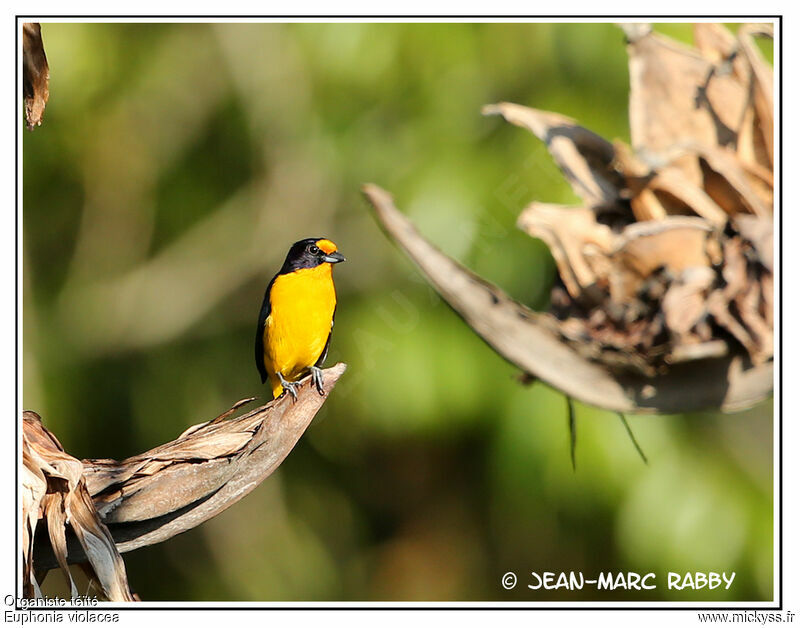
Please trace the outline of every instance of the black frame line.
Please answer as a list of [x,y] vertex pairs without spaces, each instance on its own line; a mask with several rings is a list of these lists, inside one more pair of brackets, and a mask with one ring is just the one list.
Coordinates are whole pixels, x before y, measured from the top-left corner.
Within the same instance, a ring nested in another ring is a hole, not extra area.
[[[162,15],[107,14],[103,15],[80,14],[76,15],[54,14],[23,15],[16,13],[15,18],[15,120],[15,355],[15,438],[16,462],[14,471],[15,483],[15,611],[83,611],[98,612],[121,611],[283,611],[290,610],[313,611],[589,611],[722,611],[741,612],[755,610],[783,611],[783,439],[783,270],[783,108],[783,15],[712,15],[644,15],[598,14],[576,15],[471,14],[463,15],[441,14],[348,14],[344,15],[318,14],[228,15],[224,14]],[[373,603],[359,602],[338,606],[276,606],[264,601],[265,606],[237,606],[238,602],[222,603],[230,606],[206,606],[196,602],[184,602],[187,606],[145,606],[146,602],[121,606],[106,606],[22,607],[18,604],[20,547],[19,543],[20,519],[16,510],[19,503],[19,479],[20,451],[19,338],[19,280],[20,162],[19,158],[21,113],[19,107],[19,23],[29,19],[130,19],[188,20],[197,19],[308,19],[325,18],[333,21],[352,18],[367,19],[471,19],[475,18],[556,20],[561,19],[670,19],[762,19],[777,20],[779,63],[777,92],[779,174],[777,223],[781,274],[777,287],[779,322],[779,338],[780,358],[777,375],[780,388],[778,398],[777,445],[778,487],[777,513],[778,517],[778,606],[641,606],[644,602],[624,602],[625,606],[592,606],[593,602],[576,601],[572,605],[526,606],[518,602],[491,602],[500,606],[458,606],[428,602],[437,606],[392,606],[379,602]]]
[[[19,317],[20,313],[19,302],[19,222],[20,218],[19,187],[20,166],[19,161],[20,144],[19,129],[19,108],[18,113],[15,117],[15,145],[14,149],[15,171],[15,180],[14,184],[15,196],[15,256],[14,260],[15,312],[15,392],[15,419],[14,423],[15,445],[14,485],[15,537],[14,583],[15,589],[15,597],[20,590],[19,584],[20,566],[19,538],[20,534],[19,501],[19,492],[20,440],[19,427],[21,414],[20,410],[19,387],[20,370],[19,365]],[[18,91],[20,86],[19,75],[19,17],[15,21],[15,31],[14,35],[15,47],[15,88],[14,92],[16,101],[14,106],[19,107],[19,95]]]

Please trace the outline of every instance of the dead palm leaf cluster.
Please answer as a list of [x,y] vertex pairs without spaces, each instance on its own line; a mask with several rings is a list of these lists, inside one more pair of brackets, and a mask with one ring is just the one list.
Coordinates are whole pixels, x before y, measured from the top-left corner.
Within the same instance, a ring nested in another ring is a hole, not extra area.
[[577,208],[534,202],[519,215],[518,226],[547,244],[559,270],[548,313],[534,312],[434,249],[394,207],[390,196],[375,186],[364,187],[383,227],[417,263],[437,290],[491,346],[521,369],[588,403],[623,412],[673,412],[710,407],[731,410],[749,407],[772,391],[773,323],[773,74],[753,38],[773,35],[766,25],[742,25],[735,34],[719,24],[696,24],[694,49],[653,32],[647,24],[623,25],[628,41],[630,81],[629,115],[632,146],[606,140],[565,116],[508,103],[485,106],[484,114],[497,114],[541,138],[582,203]]
[[634,368],[651,375],[673,363],[725,355],[743,348],[756,366],[772,358],[773,261],[772,256],[773,173],[773,74],[751,39],[762,30],[745,25],[735,36],[718,24],[699,24],[695,26],[696,51],[637,25],[628,27],[631,84],[630,111],[632,148],[620,142],[610,143],[566,117],[509,104],[486,107],[486,113],[498,113],[544,140],[583,204],[570,208],[534,202],[521,213],[518,223],[528,234],[546,241],[557,264],[560,280],[552,293],[552,308],[563,340],[591,358],[616,367]]

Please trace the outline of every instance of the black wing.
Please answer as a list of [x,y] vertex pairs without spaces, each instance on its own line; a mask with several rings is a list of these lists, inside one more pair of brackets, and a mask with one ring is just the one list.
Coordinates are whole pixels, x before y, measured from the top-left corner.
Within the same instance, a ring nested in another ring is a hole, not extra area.
[[256,365],[261,376],[262,384],[266,382],[267,378],[267,373],[264,361],[264,352],[263,335],[265,322],[271,311],[270,294],[272,286],[275,280],[273,276],[266,289],[259,316],[255,340],[255,357]]
[[328,353],[335,319],[336,307],[335,308],[332,317],[331,328],[324,348],[320,356],[314,365],[317,367],[321,367],[324,362],[326,358]]

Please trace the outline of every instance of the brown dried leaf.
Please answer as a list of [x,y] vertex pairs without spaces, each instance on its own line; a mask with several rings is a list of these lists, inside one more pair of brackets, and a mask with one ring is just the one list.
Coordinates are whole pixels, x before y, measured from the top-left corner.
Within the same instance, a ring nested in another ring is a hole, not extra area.
[[714,147],[698,147],[697,154],[703,157],[700,161],[704,177],[704,186],[709,196],[731,216],[747,212],[764,217],[772,214],[772,189],[749,172],[740,167],[740,163],[735,154],[726,149],[718,149]]
[[747,270],[747,263],[744,254],[742,241],[737,238],[728,238],[723,245],[723,249],[724,265],[722,271],[722,276],[726,284],[723,290],[725,296],[728,300],[732,300],[736,295],[746,290],[749,282]]
[[732,70],[737,82],[749,91],[752,83],[753,93],[742,113],[741,119],[735,127],[738,131],[737,153],[743,164],[771,168],[772,162],[773,93],[772,88],[772,69],[763,59],[751,40],[753,35],[773,37],[772,24],[747,24],[740,27],[736,36],[719,24],[703,23],[695,25],[695,41],[702,54],[717,66],[717,72],[722,73]]
[[49,96],[49,68],[43,45],[41,34],[41,27],[39,23],[24,23],[22,27],[23,39],[23,91],[26,113],[26,123],[29,130],[41,124],[44,112]]
[[762,300],[761,287],[758,283],[751,282],[745,292],[736,299],[736,305],[741,317],[742,321],[749,331],[755,342],[756,350],[752,356],[754,363],[761,363],[773,356],[773,344],[774,338],[771,319],[765,319],[760,312]]
[[711,268],[702,266],[694,266],[685,269],[669,287],[662,301],[662,308],[664,312],[666,326],[678,339],[678,344],[683,344],[690,332],[707,313],[705,302],[708,291],[717,276]]
[[34,597],[38,591],[38,584],[33,571],[33,558],[34,540],[38,521],[40,517],[40,509],[41,503],[47,492],[47,481],[41,468],[34,460],[27,441],[23,438],[22,449],[23,467],[21,496],[22,500],[23,558],[23,594],[27,597]]
[[[665,167],[658,172],[650,182],[649,186],[662,201],[662,205],[666,204],[666,213],[670,215],[682,215],[693,213],[703,218],[712,225],[719,227],[725,224],[727,217],[725,213],[701,187],[694,186],[687,178],[683,170],[676,167]],[[663,199],[675,199],[674,203],[665,203]]]
[[67,559],[67,546],[65,528],[67,517],[64,506],[63,494],[54,492],[46,495],[42,501],[42,507],[46,515],[48,530],[50,541],[60,567],[70,588],[71,597],[76,598],[78,594],[76,585],[69,570]]
[[735,217],[734,224],[738,233],[745,239],[752,244],[757,254],[759,262],[772,274],[774,261],[773,252],[773,221],[769,218],[762,218],[754,216],[744,215]]
[[637,221],[658,220],[663,218],[667,215],[667,211],[653,191],[648,186],[653,177],[652,168],[635,156],[627,145],[618,140],[613,143],[615,154],[615,167],[623,175],[633,215]]
[[675,275],[690,267],[710,265],[705,243],[712,230],[704,220],[694,217],[671,216],[660,221],[634,223],[628,226],[615,240],[611,255],[618,268],[624,267],[636,273],[643,278],[649,277],[652,273],[661,268],[665,268]]
[[[32,481],[31,485],[23,485],[23,495],[41,495],[37,501],[23,499],[23,518],[27,528],[31,518],[42,516],[47,520],[50,544],[56,562],[64,572],[74,596],[77,592],[67,565],[69,553],[65,530],[67,523],[77,537],[105,595],[112,601],[134,601],[128,585],[124,565],[110,533],[100,518],[88,493],[83,476],[83,466],[80,461],[66,454],[58,441],[42,424],[39,415],[26,411],[23,415],[23,460],[28,472],[23,477],[24,482]],[[34,594],[38,587],[33,571],[35,558],[32,546],[25,554],[24,577],[24,588],[26,595]],[[39,477],[44,478],[47,492],[42,496]]]
[[[694,42],[700,53],[713,64],[718,66],[733,59],[734,55],[738,48],[736,39],[729,29],[718,23],[700,22],[693,25]],[[739,59],[738,63],[742,65],[743,61]]]
[[723,290],[716,290],[709,295],[707,302],[707,306],[710,313],[714,318],[717,324],[726,329],[740,344],[746,348],[750,356],[756,355],[759,349],[749,333],[736,317],[730,311],[730,299],[725,295]]
[[[653,32],[649,32],[628,43],[631,88],[629,105],[632,143],[636,152],[657,155],[670,150],[675,146],[695,142],[702,145],[719,146],[735,145],[737,125],[747,104],[747,91],[733,76],[716,74],[714,65],[698,52]],[[691,183],[698,187],[702,185],[702,174],[695,158],[686,154],[676,162]]]
[[728,344],[723,340],[712,340],[695,344],[686,344],[675,347],[666,359],[671,364],[722,357],[728,354]]
[[771,37],[769,25],[744,25],[737,34],[738,40],[751,69],[754,86],[753,97],[756,115],[755,125],[761,132],[760,138],[764,143],[766,155],[766,160],[758,160],[762,165],[772,167],[774,158],[773,134],[774,130],[774,99],[773,70],[764,59],[753,40],[753,34],[764,34]]
[[[772,320],[766,316],[767,312],[771,313],[771,298],[763,293],[763,285],[771,285],[771,276],[760,256],[758,249],[754,243],[734,233],[723,242],[722,287],[713,291],[708,299],[708,309],[716,324],[729,332],[748,352],[754,364],[760,364],[772,358],[773,346]],[[771,242],[764,242],[765,236],[757,230],[759,218],[744,222],[750,224],[753,237],[762,240],[761,246],[771,248]],[[765,283],[763,279],[766,275],[770,277],[769,281]]]
[[71,493],[67,498],[67,509],[71,525],[106,596],[112,601],[136,601],[129,588],[124,562],[117,548],[113,537],[108,529],[98,516],[91,498],[82,481],[83,490]]
[[[245,432],[217,433],[205,434],[176,442],[174,447],[166,451],[161,451],[155,454],[150,459],[152,463],[161,462],[193,460],[207,460],[235,455],[252,439],[252,432],[244,431]],[[166,466],[155,464],[156,468]],[[148,474],[154,471],[148,470]]]
[[567,117],[559,114],[542,111],[510,103],[500,103],[485,106],[481,112],[485,115],[502,115],[508,122],[528,129],[546,144],[551,154],[578,196],[590,207],[607,207],[615,205],[619,200],[619,191],[621,187],[621,176],[613,169],[614,149],[611,143]]
[[[616,164],[625,179],[631,197],[630,201],[634,216],[640,221],[659,220],[668,215],[680,215],[695,214],[704,218],[714,226],[721,227],[727,220],[727,216],[713,191],[732,191],[726,196],[720,196],[724,201],[731,194],[737,195],[728,203],[729,207],[735,203],[738,211],[746,211],[751,208],[755,211],[764,211],[764,207],[749,185],[745,175],[731,151],[710,147],[706,149],[695,144],[680,147],[676,146],[662,154],[657,165],[649,165],[642,159],[632,154],[630,148],[620,142],[615,142]],[[705,188],[693,185],[686,177],[684,171],[672,164],[687,156],[704,156],[701,162]],[[723,180],[710,190],[708,183],[712,176],[719,178],[724,175],[730,177],[733,183]],[[739,195],[745,196],[746,201],[741,201]]]
[[642,188],[636,195],[631,198],[631,206],[635,219],[639,221],[659,220],[665,218],[667,214],[667,210],[659,199],[658,195],[651,188]]
[[534,202],[520,214],[517,224],[520,228],[533,237],[539,238],[547,244],[559,269],[559,273],[572,298],[578,298],[585,289],[597,282],[598,278],[590,263],[585,256],[585,250],[592,245],[607,253],[610,249],[612,234],[610,227],[597,223],[595,214],[592,210],[578,207],[574,208]]

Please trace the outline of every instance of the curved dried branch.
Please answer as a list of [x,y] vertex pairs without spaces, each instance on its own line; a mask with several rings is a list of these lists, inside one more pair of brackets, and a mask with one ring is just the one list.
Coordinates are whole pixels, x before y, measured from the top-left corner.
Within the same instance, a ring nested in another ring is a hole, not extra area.
[[[253,399],[239,401],[231,410],[208,422],[191,427],[175,440],[123,461],[90,459],[83,461],[83,476],[98,513],[109,529],[119,551],[124,552],[161,542],[199,525],[231,506],[251,491],[280,465],[305,431],[346,368],[346,364],[340,363],[323,371],[325,394],[320,396],[307,377],[300,382],[297,402],[287,395],[232,419],[228,418],[236,409]],[[34,559],[36,569],[56,568],[57,563],[49,544],[38,538]],[[68,540],[68,561],[74,563],[87,559],[80,546],[73,538]]]
[[630,371],[618,372],[606,365],[593,361],[563,342],[554,316],[535,312],[512,299],[497,287],[487,282],[438,250],[419,234],[410,221],[396,209],[389,194],[377,186],[365,185],[363,190],[384,230],[412,259],[446,302],[494,349],[508,361],[571,396],[591,405],[626,413],[669,413],[711,408],[732,411],[749,407],[769,395],[772,391],[773,371],[771,361],[756,367],[747,366],[745,357],[738,355],[673,365],[667,373],[650,377]]

